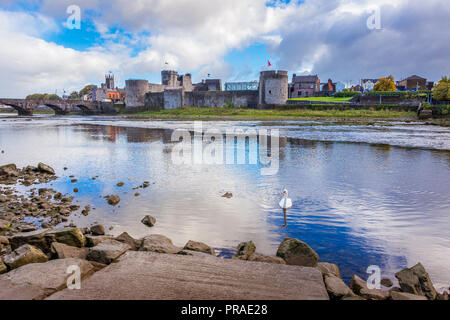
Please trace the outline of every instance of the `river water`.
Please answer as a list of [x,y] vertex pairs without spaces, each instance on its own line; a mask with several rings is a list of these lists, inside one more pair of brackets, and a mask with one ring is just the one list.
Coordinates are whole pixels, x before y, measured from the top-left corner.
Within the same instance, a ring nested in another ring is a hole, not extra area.
[[[155,232],[170,237],[176,245],[182,246],[189,240],[201,241],[215,247],[221,256],[231,256],[239,242],[253,240],[260,254],[274,255],[280,242],[286,237],[294,237],[306,242],[319,254],[320,260],[337,263],[346,282],[355,274],[367,278],[366,269],[371,265],[379,265],[383,277],[393,278],[394,272],[421,261],[439,289],[450,284],[450,128],[427,126],[412,122],[377,122],[369,124],[346,125],[329,121],[296,121],[274,122],[246,121],[208,121],[201,124],[204,130],[215,129],[224,132],[228,129],[278,129],[280,134],[279,163],[274,175],[262,175],[262,164],[214,164],[174,163],[172,152],[176,143],[170,140],[173,130],[183,128],[194,132],[194,123],[190,121],[137,121],[111,117],[71,117],[41,116],[26,118],[0,115],[0,150],[0,164],[15,162],[18,166],[35,165],[41,161],[52,166],[59,177],[51,187],[74,196],[79,205],[91,204],[95,209],[86,217],[79,215],[71,217],[80,228],[96,222],[113,228],[110,232],[116,235],[125,231],[138,238]],[[287,189],[294,206],[284,215],[278,204],[283,188]],[[139,221],[148,213],[157,219],[157,225],[150,230]],[[103,196],[117,193],[122,200],[116,208],[109,206]],[[150,188],[132,190],[145,181],[150,181]],[[234,196],[228,199],[221,196],[230,191]],[[69,175],[74,175],[79,181],[73,184]],[[251,152],[247,142],[246,161]],[[122,188],[115,186],[119,181],[126,183]],[[75,186],[80,190],[76,195],[72,191]]]

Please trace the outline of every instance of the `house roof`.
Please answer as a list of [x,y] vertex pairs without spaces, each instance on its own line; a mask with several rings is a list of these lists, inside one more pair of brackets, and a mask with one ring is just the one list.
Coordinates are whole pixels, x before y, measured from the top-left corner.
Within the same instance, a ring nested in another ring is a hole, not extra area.
[[416,75],[413,75],[409,77],[403,80],[426,80],[426,79]]
[[317,82],[318,78],[318,76],[316,75],[309,75],[305,76],[296,76],[293,78],[293,82],[295,83],[304,82]]

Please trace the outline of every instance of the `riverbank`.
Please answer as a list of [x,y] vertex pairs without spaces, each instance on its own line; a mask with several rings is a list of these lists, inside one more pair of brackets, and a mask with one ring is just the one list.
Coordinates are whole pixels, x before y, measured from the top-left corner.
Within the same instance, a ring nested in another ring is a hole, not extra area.
[[[258,255],[254,241],[241,242],[237,247],[232,260],[217,258],[213,247],[198,241],[189,241],[183,246],[176,246],[167,236],[151,234],[151,228],[158,223],[152,216],[144,216],[141,222],[149,227],[149,235],[137,240],[125,232],[116,237],[107,234],[107,228],[97,224],[84,228],[78,228],[69,218],[76,214],[91,215],[91,206],[81,207],[73,204],[78,190],[71,196],[50,188],[38,188],[38,184],[49,183],[58,179],[54,170],[48,165],[41,163],[37,167],[29,166],[21,169],[12,164],[0,166],[0,216],[0,267],[1,299],[19,298],[24,299],[106,299],[114,293],[114,298],[121,299],[163,298],[170,299],[263,299],[267,298],[280,299],[385,300],[447,300],[449,295],[437,293],[428,274],[420,263],[396,273],[395,277],[382,279],[382,289],[369,289],[364,281],[355,274],[349,285],[342,280],[337,264],[321,261],[317,253],[306,243],[298,239],[286,238],[281,242],[275,256]],[[84,276],[82,290],[66,290],[66,270],[69,265],[79,265]],[[115,194],[103,197],[106,202],[113,207],[120,203],[120,198]],[[244,283],[260,283],[259,290],[249,292]],[[16,185],[33,186],[28,192],[21,193],[16,190]],[[158,276],[158,270],[171,270],[171,277]],[[147,188],[150,182],[144,181],[142,185],[136,186],[134,190]],[[198,285],[198,271],[202,269],[203,285]],[[277,276],[284,273],[286,282],[281,286]],[[147,291],[156,284],[165,290]]]
[[205,120],[289,120],[322,119],[350,118],[355,119],[398,119],[400,118],[413,120],[416,119],[414,112],[410,112],[386,110],[336,110],[332,109],[324,110],[312,110],[288,107],[277,109],[268,109],[230,108],[225,107],[219,108],[197,108],[185,107],[187,108],[169,109],[148,111],[144,111],[136,113],[122,113],[122,115],[132,118],[145,119],[164,119]]

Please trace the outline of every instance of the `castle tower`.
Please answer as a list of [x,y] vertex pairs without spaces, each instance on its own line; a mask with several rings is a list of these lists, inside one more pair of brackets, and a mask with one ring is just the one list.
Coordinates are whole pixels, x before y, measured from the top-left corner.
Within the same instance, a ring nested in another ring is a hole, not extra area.
[[260,73],[259,94],[259,105],[263,107],[266,106],[277,106],[286,104],[288,97],[288,72],[280,70],[276,71],[263,71]]
[[110,73],[110,74],[105,75],[106,85],[106,89],[109,90],[115,90],[114,81],[114,75]]
[[178,72],[169,70],[164,70],[161,72],[162,84],[171,87],[177,87],[179,86],[178,79]]

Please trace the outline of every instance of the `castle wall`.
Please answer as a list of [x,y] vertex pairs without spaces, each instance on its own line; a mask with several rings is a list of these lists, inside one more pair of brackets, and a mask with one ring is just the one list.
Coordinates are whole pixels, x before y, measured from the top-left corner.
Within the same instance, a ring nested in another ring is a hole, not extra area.
[[148,92],[145,96],[145,105],[146,109],[153,110],[159,110],[163,108],[164,106],[164,92]]
[[126,99],[125,101],[127,109],[128,108],[145,106],[145,95],[149,90],[149,85],[147,80],[126,80]]
[[185,98],[184,105],[190,107],[222,107],[231,104],[237,107],[256,107],[258,103],[258,91],[252,91],[201,91],[185,92]]
[[181,89],[166,89],[163,94],[163,101],[164,109],[171,109],[180,108],[185,104],[183,103],[184,97],[183,90]]

